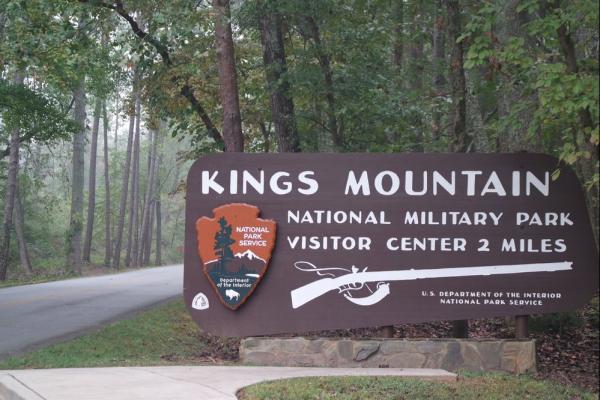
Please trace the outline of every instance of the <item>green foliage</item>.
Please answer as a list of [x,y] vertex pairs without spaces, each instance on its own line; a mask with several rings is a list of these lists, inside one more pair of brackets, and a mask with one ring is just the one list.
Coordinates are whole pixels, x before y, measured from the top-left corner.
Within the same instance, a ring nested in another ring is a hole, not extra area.
[[21,142],[28,142],[32,140],[42,143],[46,143],[57,140],[69,138],[78,128],[77,124],[67,116],[56,100],[43,93],[38,93],[22,85],[15,85],[0,79],[0,117],[4,126],[2,140],[8,141],[7,134],[13,129],[20,129]]
[[530,328],[532,332],[553,332],[562,334],[563,330],[577,328],[583,325],[583,320],[577,312],[572,311],[570,312],[555,313],[549,314],[537,315],[530,318]]
[[[557,156],[567,164],[585,170],[590,163],[593,173],[583,173],[581,177],[596,193],[598,189],[598,158],[599,70],[597,52],[594,58],[588,49],[595,44],[578,42],[577,36],[582,32],[598,31],[598,9],[596,1],[568,2],[564,6],[551,9],[548,2],[532,0],[522,2],[512,11],[507,3],[487,0],[474,9],[461,39],[469,44],[465,64],[465,68],[486,68],[491,72],[490,76],[504,92],[518,89],[519,94],[510,105],[509,114],[494,122],[500,134],[509,136],[511,131],[526,131],[526,140],[538,145],[531,145],[531,150],[548,152]],[[566,35],[570,36],[576,47],[579,71],[573,74],[567,70],[568,59],[560,42],[559,28],[563,28]],[[508,32],[499,36],[493,27],[502,24],[516,24],[506,18],[519,19],[520,31]],[[582,116],[587,111],[591,117],[591,127],[583,125]]]

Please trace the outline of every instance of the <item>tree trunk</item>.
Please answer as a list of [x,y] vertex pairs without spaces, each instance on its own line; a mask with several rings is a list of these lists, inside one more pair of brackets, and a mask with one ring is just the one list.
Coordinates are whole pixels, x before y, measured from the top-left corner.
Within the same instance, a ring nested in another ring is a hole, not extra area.
[[115,120],[114,141],[114,145],[115,153],[118,152],[118,140],[119,120],[119,95],[118,90],[116,95],[115,114]]
[[105,248],[104,265],[108,267],[111,261],[111,211],[110,192],[109,169],[108,138],[108,129],[109,131],[106,101],[103,101],[103,147],[104,169],[105,208]]
[[276,134],[279,152],[300,152],[300,144],[294,112],[294,105],[290,91],[289,83],[286,75],[287,69],[282,27],[281,15],[275,10],[264,8],[260,18],[260,29],[264,63],[268,90],[270,94],[270,108]]
[[471,150],[472,140],[468,135],[466,129],[466,81],[463,60],[464,51],[462,41],[458,41],[461,34],[461,14],[460,5],[458,0],[445,0],[447,9],[448,19],[448,35],[452,44],[451,52],[450,73],[450,81],[452,101],[451,122],[451,151],[458,152],[466,152]]
[[143,254],[147,250],[147,246],[151,229],[151,224],[150,224],[152,212],[152,205],[154,197],[154,187],[156,156],[158,137],[159,132],[158,129],[150,129],[150,135],[151,145],[149,151],[149,157],[148,178],[145,196],[141,227],[141,241],[139,260],[144,261],[145,259],[149,259],[149,255]]
[[404,48],[404,30],[403,26],[404,22],[404,0],[395,0],[393,7],[394,7],[395,28],[394,31],[395,35],[394,36],[393,61],[396,66],[401,69],[402,68]]
[[160,198],[157,192],[156,211],[156,245],[155,260],[155,264],[158,266],[162,265],[162,228],[161,203]]
[[161,185],[159,181],[160,177],[160,172],[163,161],[163,155],[161,151],[162,147],[162,140],[158,146],[157,150],[160,154],[158,156],[156,164],[155,179],[155,192],[156,228],[155,261],[155,265],[162,265],[162,223],[161,200]]
[[25,271],[27,275],[31,275],[33,271],[30,259],[24,232],[24,213],[18,185],[18,181],[17,183],[15,195],[15,206],[14,204],[15,219],[14,223],[15,227],[15,231],[19,249],[20,262],[22,267]]
[[441,106],[445,103],[444,98],[446,90],[446,79],[444,73],[444,69],[446,64],[445,59],[445,18],[441,0],[436,0],[436,15],[434,24],[433,39],[433,56],[434,78],[433,83],[435,99],[434,103],[433,114],[432,140],[435,141],[441,138],[443,133],[442,126],[442,114]]
[[467,123],[467,132],[470,132],[473,139],[474,147],[477,151],[486,153],[492,150],[483,119],[479,96],[477,94],[477,88],[480,84],[482,77],[482,73],[481,69],[474,69],[465,71],[467,86],[467,114],[468,118]]
[[[9,259],[10,239],[13,220],[13,212],[15,201],[17,186],[17,182],[19,163],[19,129],[13,128],[10,134],[9,157],[5,201],[3,224],[2,239],[0,250],[0,280],[6,280]],[[18,70],[14,77],[14,85],[22,85],[24,80],[23,76]]]
[[138,92],[136,100],[136,123],[134,136],[133,153],[132,180],[131,192],[130,215],[129,238],[125,266],[138,266],[139,232],[139,190],[140,184],[139,180],[140,170],[140,146],[141,102],[140,95]]
[[96,177],[97,155],[97,148],[100,117],[102,110],[102,103],[101,99],[97,98],[94,110],[94,117],[92,129],[92,133],[89,168],[88,191],[88,203],[85,238],[83,248],[83,261],[88,263],[91,261],[90,257],[95,213]]
[[319,27],[313,17],[307,17],[306,20],[314,42],[320,67],[324,77],[325,95],[328,108],[327,112],[328,118],[328,129],[330,132],[332,138],[333,144],[337,151],[340,151],[344,149],[343,136],[340,130],[336,114],[336,107],[333,80],[333,74],[331,68],[331,64],[330,57],[323,48],[321,40]]
[[128,138],[126,150],[125,162],[123,168],[123,174],[120,199],[119,217],[113,256],[112,259],[113,267],[119,270],[122,243],[125,220],[125,216],[127,208],[127,199],[129,187],[129,179],[131,166],[132,150],[132,146],[136,117],[135,108],[131,107],[129,114],[129,123]]
[[150,260],[152,248],[153,232],[155,213],[154,209],[155,207],[155,201],[156,200],[152,199],[150,205],[150,213],[149,222],[146,228],[147,229],[147,233],[144,244],[144,255],[142,261],[145,266],[150,265]]
[[[420,0],[415,3],[416,10],[411,29],[410,58],[409,62],[410,74],[409,86],[414,97],[419,103],[423,103],[423,87],[424,65],[425,63],[423,49],[423,36],[421,32],[423,9],[423,2]],[[412,122],[415,132],[415,142],[414,150],[420,152],[424,152],[424,138],[422,117],[418,109],[413,112]]]
[[[531,110],[539,107],[536,92],[528,94],[518,78],[510,74],[498,74],[500,83],[497,96],[498,121],[515,120],[520,122],[516,124],[500,124],[501,130],[497,133],[498,137],[499,150],[505,152],[528,151],[536,151],[536,143],[529,137],[528,130],[531,117]],[[525,39],[524,43],[527,51],[534,53],[536,44],[528,45],[526,23],[522,15],[518,10],[521,4],[521,0],[507,0],[501,3],[498,15],[498,22],[495,26],[497,33],[497,43],[499,47],[507,46],[511,40],[516,37]],[[518,103],[532,102],[523,108],[517,112],[514,106]]]
[[73,137],[72,162],[72,181],[71,204],[68,243],[68,265],[76,272],[80,275],[82,264],[82,244],[83,218],[83,200],[84,178],[84,159],[85,143],[86,121],[86,97],[84,85],[84,78],[76,88],[74,94],[74,118],[81,128]]
[[213,0],[213,6],[216,15],[215,24],[215,33],[218,63],[219,87],[223,116],[223,122],[222,133],[227,152],[244,152],[244,139],[242,133],[237,81],[236,67],[232,34],[230,19],[230,4],[229,0]]

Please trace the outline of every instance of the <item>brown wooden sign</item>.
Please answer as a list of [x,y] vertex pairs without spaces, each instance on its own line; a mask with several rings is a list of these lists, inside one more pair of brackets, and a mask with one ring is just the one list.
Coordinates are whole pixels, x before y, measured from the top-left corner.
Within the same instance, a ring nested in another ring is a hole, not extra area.
[[218,335],[241,336],[387,325],[399,323],[544,313],[569,310],[583,305],[598,289],[598,257],[581,187],[573,172],[548,155],[524,154],[220,154],[203,157],[190,168],[187,187],[184,299],[194,319],[204,330]]

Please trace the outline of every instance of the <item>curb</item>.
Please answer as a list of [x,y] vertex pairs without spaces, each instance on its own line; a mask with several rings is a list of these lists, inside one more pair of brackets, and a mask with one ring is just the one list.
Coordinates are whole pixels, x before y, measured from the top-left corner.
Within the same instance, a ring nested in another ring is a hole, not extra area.
[[2,374],[0,377],[0,400],[46,400],[23,384],[10,374]]

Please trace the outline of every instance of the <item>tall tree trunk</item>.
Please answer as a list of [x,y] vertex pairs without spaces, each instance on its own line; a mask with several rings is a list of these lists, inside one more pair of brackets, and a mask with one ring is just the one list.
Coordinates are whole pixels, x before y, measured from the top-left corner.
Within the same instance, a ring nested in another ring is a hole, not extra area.
[[147,233],[144,244],[144,249],[142,263],[146,266],[150,265],[150,260],[152,249],[153,231],[155,215],[155,199],[151,199],[150,212],[149,222],[146,228],[147,229]]
[[163,155],[161,151],[162,147],[162,141],[160,142],[157,150],[160,154],[157,159],[155,177],[155,198],[156,224],[155,265],[162,265],[162,223],[161,200],[161,188],[162,186],[159,181],[160,177],[160,172],[163,161]]
[[[424,66],[425,62],[423,50],[424,43],[423,36],[420,31],[422,26],[423,4],[422,0],[418,0],[414,6],[416,8],[411,29],[410,58],[409,62],[410,72],[409,86],[414,97],[419,103],[423,103],[423,86]],[[412,121],[415,131],[415,142],[414,150],[420,152],[424,152],[424,139],[422,118],[418,106],[413,115]]]
[[395,25],[394,32],[393,61],[396,66],[401,70],[403,62],[404,44],[404,0],[395,0],[393,5],[394,9],[394,15]]
[[108,119],[106,101],[103,101],[103,147],[104,169],[105,208],[105,248],[104,265],[108,267],[111,261],[111,209],[110,192],[109,169],[108,138],[108,132],[109,128],[108,123]]
[[142,262],[146,258],[144,252],[147,248],[147,244],[151,228],[150,222],[152,213],[152,205],[154,197],[154,187],[156,156],[158,137],[159,131],[153,127],[150,131],[150,135],[151,145],[149,151],[149,156],[148,177],[141,226],[141,245],[139,251],[139,258]]
[[223,124],[222,133],[227,152],[244,152],[244,140],[241,125],[241,117],[239,103],[239,97],[234,49],[230,19],[230,4],[229,0],[213,0],[213,6],[216,15],[215,22],[215,32],[218,63],[218,70],[221,102],[223,113]]
[[161,205],[160,196],[157,192],[156,211],[156,241],[155,264],[159,266],[162,265],[162,224]]
[[141,137],[140,133],[141,115],[141,100],[138,92],[136,102],[136,124],[134,136],[133,153],[132,180],[131,192],[130,215],[129,238],[125,266],[138,266],[139,231],[139,192],[140,182],[139,178],[140,174],[140,143]]
[[[123,168],[123,174],[120,198],[119,217],[117,229],[113,256],[112,259],[113,267],[119,270],[122,243],[125,220],[125,216],[127,208],[127,198],[129,190],[129,183],[132,154],[132,145],[135,127],[136,116],[135,107],[132,105],[129,111],[129,123],[128,138],[126,150],[125,160]],[[134,87],[136,83],[134,80]]]
[[33,271],[30,259],[24,232],[24,215],[23,208],[18,185],[18,180],[17,183],[15,195],[15,203],[14,207],[15,217],[14,226],[19,249],[20,262],[22,267],[25,271],[27,275],[31,275]]
[[85,138],[86,126],[86,97],[84,85],[84,80],[83,78],[76,88],[74,94],[74,119],[79,124],[80,128],[73,138],[72,161],[72,184],[68,247],[68,265],[75,271],[80,274],[82,265],[82,244],[83,216],[84,165]]
[[447,84],[444,71],[446,65],[445,58],[445,14],[442,5],[442,0],[436,0],[436,14],[434,23],[433,38],[433,56],[434,78],[433,83],[435,99],[433,113],[432,141],[435,141],[441,138],[443,133],[442,126],[442,114],[441,106],[445,103],[444,99]]
[[115,119],[114,140],[114,146],[115,152],[118,152],[118,140],[119,120],[119,114],[120,116],[119,107],[119,95],[118,90],[116,96],[115,115]]
[[[537,93],[527,94],[519,81],[522,79],[510,74],[498,74],[500,85],[496,95],[497,101],[498,118],[500,122],[504,121],[517,120],[518,124],[500,124],[501,129],[497,134],[498,138],[499,150],[504,152],[527,151],[536,151],[536,144],[529,136],[528,132],[531,110],[539,107],[537,97]],[[500,3],[501,7],[498,14],[498,22],[495,26],[497,34],[497,40],[493,41],[501,48],[509,45],[511,39],[518,38],[523,38],[526,51],[533,52],[537,51],[536,44],[529,45],[527,32],[524,26],[528,21],[524,21],[523,14],[518,11],[522,0],[507,0]],[[524,106],[521,110],[515,111],[515,103],[531,102],[531,104]]]
[[333,74],[331,68],[331,61],[328,53],[323,49],[319,27],[313,17],[309,16],[306,19],[309,30],[314,43],[320,67],[324,78],[325,94],[327,104],[328,126],[332,139],[333,144],[337,151],[340,151],[344,149],[344,144],[343,135],[339,127],[339,126],[336,114],[336,106],[333,81]]
[[283,37],[281,15],[275,10],[269,8],[273,7],[268,5],[263,10],[259,20],[264,63],[266,74],[267,85],[270,95],[270,108],[276,134],[279,152],[300,152],[300,144],[294,112],[294,105],[290,91],[289,82],[286,76],[287,69],[284,42]]
[[489,140],[484,124],[479,96],[477,94],[477,89],[480,83],[483,74],[481,69],[472,69],[466,71],[467,95],[467,131],[470,132],[474,142],[474,146],[478,152],[482,152],[486,153],[492,151],[492,147]]
[[466,129],[466,81],[463,60],[464,53],[463,44],[459,39],[461,34],[461,14],[460,5],[458,0],[445,0],[448,14],[448,35],[452,44],[451,52],[450,73],[450,81],[452,101],[451,122],[451,151],[458,152],[466,152],[472,150],[472,138],[468,136]]
[[[15,201],[16,193],[19,162],[19,130],[15,128],[11,130],[10,137],[8,170],[7,179],[5,199],[3,224],[2,228],[2,241],[0,249],[0,280],[6,279],[9,260],[10,240],[11,232],[13,221],[13,212]],[[14,85],[22,85],[24,80],[23,74],[17,70],[14,77]]]
[[90,154],[88,189],[88,204],[86,226],[86,230],[83,248],[83,261],[88,263],[90,262],[91,246],[93,234],[93,229],[95,213],[96,191],[96,178],[97,156],[97,148],[100,117],[102,110],[102,103],[101,99],[97,98],[94,110],[94,117],[92,129],[92,134]]

